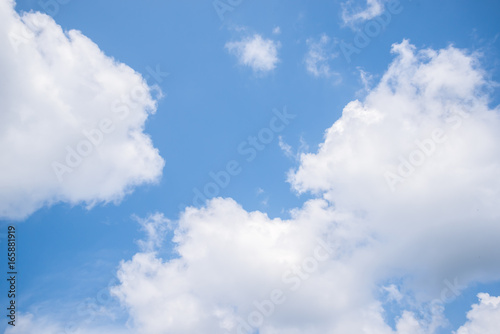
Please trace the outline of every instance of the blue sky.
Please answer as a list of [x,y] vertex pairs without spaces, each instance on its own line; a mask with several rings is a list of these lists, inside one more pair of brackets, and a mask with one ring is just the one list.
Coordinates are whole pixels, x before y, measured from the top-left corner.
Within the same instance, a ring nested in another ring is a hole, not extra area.
[[[259,326],[252,326],[261,333],[334,333],[360,330],[357,325],[366,323],[367,333],[476,333],[483,320],[500,325],[500,273],[494,259],[500,250],[493,237],[500,236],[497,186],[500,163],[498,140],[500,30],[498,1],[359,0],[303,1],[18,1],[12,13],[10,1],[2,0],[1,82],[2,146],[1,244],[5,246],[7,226],[16,225],[18,240],[18,327],[11,329],[4,318],[0,328],[7,333],[148,333],[237,332],[237,317],[248,319],[253,303],[279,282],[282,269],[309,255],[317,238],[324,237],[342,254],[326,261],[308,282],[336,302],[313,303],[319,292],[308,285],[297,292],[296,300],[278,309]],[[73,171],[56,178],[53,161],[65,162],[68,146],[75,148],[85,138],[82,131],[98,128],[105,117],[115,120],[114,128]],[[434,140],[435,149],[406,181],[391,183],[386,170],[397,170],[400,158],[411,156],[415,141],[422,141]],[[177,304],[186,318],[162,322],[161,312],[148,310],[128,285],[154,286],[161,299],[153,298],[149,304],[172,315]],[[228,162],[240,171],[229,176],[226,186],[215,186],[219,200],[201,205],[193,198],[215,184],[209,173],[227,172]],[[462,287],[451,301],[437,303],[445,309],[436,313],[429,305],[456,278]],[[121,122],[113,119],[116,99],[135,94],[144,94],[126,106],[130,112]],[[250,156],[251,139],[271,133],[272,137]],[[277,229],[243,238],[254,224]],[[230,234],[225,257],[219,259],[223,230]],[[432,129],[442,129],[451,140],[435,141]],[[220,272],[219,263],[233,264],[235,275]],[[174,258],[193,270],[190,274],[174,268]],[[359,283],[357,288],[331,278],[338,275]],[[192,277],[199,274],[225,279],[201,282]],[[234,299],[226,297],[231,288],[247,292]],[[451,129],[446,117],[459,117],[468,114]],[[84,308],[91,302],[99,308],[98,316]],[[358,50],[346,56],[345,44]],[[466,318],[474,303],[479,311]],[[251,286],[257,278],[263,290]],[[344,288],[349,300],[341,304]],[[196,306],[186,307],[184,296]],[[489,293],[479,302],[477,293]],[[255,218],[255,210],[268,216]],[[284,125],[275,132],[271,124]],[[354,315],[368,313],[368,320]],[[285,122],[277,116],[291,115]],[[34,12],[50,15],[52,21]]]

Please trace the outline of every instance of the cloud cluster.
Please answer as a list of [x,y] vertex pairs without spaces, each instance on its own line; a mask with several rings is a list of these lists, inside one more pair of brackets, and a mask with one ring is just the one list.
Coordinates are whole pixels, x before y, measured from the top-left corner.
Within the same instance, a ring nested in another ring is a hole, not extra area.
[[241,39],[243,40],[225,43],[225,48],[232,54],[237,57],[239,64],[250,67],[256,73],[265,73],[274,70],[279,60],[278,55],[278,51],[280,44],[270,39],[265,39],[261,36],[257,34],[252,36]]
[[140,184],[155,182],[161,175],[164,162],[143,129],[148,115],[156,111],[156,101],[142,76],[129,67],[107,56],[90,40],[77,30],[65,32],[49,16],[35,12],[19,15],[15,12],[13,1],[0,0],[0,69],[2,73],[0,91],[0,154],[2,158],[0,165],[0,218],[21,219],[43,206],[58,202],[95,204],[101,202],[119,201],[127,193]]
[[[443,312],[446,303],[470,283],[500,279],[497,262],[500,255],[498,222],[500,166],[498,109],[489,108],[488,88],[490,84],[478,61],[478,55],[451,47],[440,50],[427,49],[418,51],[407,40],[393,46],[394,60],[378,85],[371,89],[364,101],[353,101],[346,106],[340,119],[328,129],[317,153],[301,154],[299,169],[290,172],[289,180],[296,192],[312,192],[318,197],[293,210],[290,220],[271,219],[261,212],[247,212],[231,199],[214,199],[202,208],[188,208],[182,215],[175,230],[176,258],[164,261],[154,250],[143,251],[121,264],[118,276],[120,283],[112,291],[130,312],[133,327],[142,333],[176,332],[249,333],[256,329],[265,334],[304,333],[430,334],[445,323]],[[497,300],[483,296],[481,311],[469,313],[469,322],[460,331],[479,326]],[[399,306],[394,328],[388,325],[384,308],[392,302]]]
[[456,334],[494,334],[498,332],[500,321],[500,297],[493,297],[486,293],[482,293],[478,295],[480,301],[479,304],[474,304],[471,311],[467,315],[468,322],[461,327],[460,327]]
[[[160,256],[165,236],[173,224],[159,213],[139,221],[148,238],[139,242],[141,251],[119,265],[118,283],[111,291],[128,312],[131,333],[225,333],[302,334],[347,333],[384,334],[431,334],[444,323],[443,307],[452,294],[457,294],[471,282],[499,280],[500,196],[499,109],[489,107],[487,76],[479,65],[478,55],[454,48],[418,50],[407,41],[392,46],[395,58],[378,85],[369,91],[364,101],[353,101],[344,108],[342,117],[327,130],[317,153],[300,153],[300,166],[289,173],[289,182],[297,193],[311,192],[317,197],[291,212],[291,219],[269,218],[264,212],[248,212],[232,199],[215,198],[200,208],[187,208],[176,223],[173,241],[176,257],[165,259]],[[7,32],[0,37],[0,65],[6,83],[0,91],[2,110],[0,128],[1,169],[0,215],[11,218],[26,216],[41,206],[59,201],[92,203],[119,200],[133,186],[158,179],[164,162],[143,131],[148,114],[156,110],[156,103],[143,79],[133,70],[104,55],[95,44],[76,31],[65,32],[48,17],[35,12],[18,17],[10,1],[0,0],[0,30]],[[272,71],[278,61],[278,43],[255,36],[225,45],[229,52],[237,56],[240,63],[260,73]],[[479,305],[475,305],[457,334],[476,333],[499,327],[497,298],[481,293]],[[18,321],[22,333],[50,333],[64,330],[64,325],[26,314]],[[385,308],[390,302],[399,305],[394,328],[387,323]],[[124,332],[123,328],[90,328],[84,323],[77,332]],[[371,9],[364,17],[376,14],[378,1],[368,1]]]
[[500,124],[498,108],[490,109],[488,94],[489,84],[475,54],[470,54],[452,47],[437,51],[429,49],[418,51],[407,41],[392,46],[396,58],[378,84],[367,96],[363,102],[353,101],[346,106],[340,119],[328,129],[317,153],[302,154],[299,168],[289,174],[289,180],[296,191],[317,193],[326,199],[339,210],[359,213],[383,242],[385,251],[380,261],[414,273],[420,285],[429,277],[434,277],[438,286],[445,279],[460,277],[463,282],[476,279],[497,279],[500,273],[495,263],[500,251],[494,240],[500,236],[499,215],[500,150],[498,145]]

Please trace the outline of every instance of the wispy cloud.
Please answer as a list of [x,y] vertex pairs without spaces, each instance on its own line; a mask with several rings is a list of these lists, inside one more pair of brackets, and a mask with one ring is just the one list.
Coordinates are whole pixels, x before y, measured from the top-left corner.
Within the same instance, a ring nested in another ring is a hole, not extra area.
[[285,155],[287,157],[296,161],[299,161],[301,155],[309,150],[309,146],[302,136],[301,138],[300,136],[300,145],[296,151],[295,152],[291,145],[287,144],[282,136],[279,136],[279,146]]
[[306,68],[309,73],[316,77],[323,77],[328,78],[339,74],[332,70],[328,62],[337,56],[329,52],[330,39],[327,35],[323,34],[319,40],[309,39],[307,40],[308,50],[305,59]]
[[380,15],[384,10],[384,4],[385,0],[366,0],[366,7],[363,9],[358,5],[355,4],[355,0],[348,0],[342,4],[342,19],[345,25],[351,25],[364,22]]
[[171,227],[171,223],[170,220],[166,219],[162,213],[156,213],[151,215],[144,219],[138,218],[140,217],[135,217],[140,224],[142,229],[146,235],[145,239],[138,240],[138,244],[142,251],[147,252],[152,252],[158,249],[162,244],[166,236],[166,234]]

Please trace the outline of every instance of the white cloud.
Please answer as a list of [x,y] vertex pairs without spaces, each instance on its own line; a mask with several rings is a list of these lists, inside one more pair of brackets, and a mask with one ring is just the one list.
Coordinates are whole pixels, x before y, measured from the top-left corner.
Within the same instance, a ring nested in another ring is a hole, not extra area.
[[245,38],[239,41],[231,42],[226,43],[225,47],[229,52],[237,57],[240,64],[251,67],[254,72],[263,73],[271,71],[275,69],[278,62],[279,62],[278,53],[279,43],[269,39],[263,39],[260,35],[256,34],[251,37]]
[[459,328],[456,334],[494,334],[498,333],[500,326],[500,297],[493,297],[486,293],[480,293],[478,296],[480,301],[479,304],[474,304],[471,311],[467,315],[468,322]]
[[289,180],[298,192],[313,192],[333,203],[338,210],[358,213],[381,239],[381,266],[390,263],[415,275],[412,285],[427,295],[442,289],[443,281],[459,278],[461,285],[478,278],[500,278],[500,271],[497,265],[500,248],[496,242],[500,236],[500,228],[496,222],[500,215],[500,155],[498,148],[500,123],[498,109],[489,109],[488,83],[475,55],[452,47],[437,51],[429,50],[416,51],[415,47],[406,42],[392,46],[396,58],[375,88],[370,91],[363,102],[353,101],[345,107],[341,118],[326,132],[324,141],[316,154],[302,154],[300,167],[289,175]]
[[144,131],[145,120],[156,110],[156,102],[143,78],[137,72],[107,56],[89,39],[76,30],[65,32],[49,16],[39,13],[24,13],[21,17],[15,12],[11,1],[0,0],[0,29],[3,36],[0,40],[0,68],[2,72],[0,96],[0,154],[2,158],[0,165],[0,218],[23,219],[42,206],[60,202],[75,204],[84,203],[90,206],[100,202],[115,202],[120,200],[136,186],[157,181],[161,175],[164,162]]
[[308,52],[305,58],[306,68],[309,73],[316,77],[324,77],[328,78],[334,75],[338,75],[339,73],[333,72],[328,62],[336,56],[329,53],[327,49],[330,42],[329,36],[323,34],[318,41],[311,39],[307,39]]
[[366,0],[366,9],[361,9],[353,4],[354,0],[348,0],[342,4],[342,17],[344,24],[350,25],[363,22],[371,19],[380,15],[384,10],[384,4],[385,0]]
[[276,35],[282,34],[281,33],[281,28],[278,26],[277,26],[274,28],[273,29],[272,33]]
[[[261,322],[257,314],[260,305],[267,305],[261,316],[265,319],[260,326],[260,333],[323,333],[335,330],[358,333],[365,326],[390,332],[380,315],[380,305],[370,297],[369,284],[347,264],[352,259],[345,238],[355,238],[344,218],[336,213],[322,200],[309,201],[302,209],[295,212],[291,220],[271,219],[261,212],[247,212],[231,199],[213,199],[202,209],[188,208],[179,221],[174,240],[177,245],[178,258],[164,262],[152,252],[137,253],[131,260],[122,263],[118,275],[121,283],[112,290],[130,312],[135,329],[142,333],[162,333],[166,332],[185,333],[201,332],[220,333],[237,333],[242,320],[250,325]],[[270,306],[268,301],[276,289],[282,291],[281,302]]]

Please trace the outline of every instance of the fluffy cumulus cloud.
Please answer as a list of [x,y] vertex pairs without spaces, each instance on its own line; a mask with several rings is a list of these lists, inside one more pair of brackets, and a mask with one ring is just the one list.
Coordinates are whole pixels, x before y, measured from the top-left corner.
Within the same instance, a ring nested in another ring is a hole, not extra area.
[[90,40],[75,29],[65,33],[48,15],[35,12],[18,15],[14,10],[14,1],[0,0],[0,108],[0,154],[2,158],[0,164],[0,218],[21,219],[43,206],[58,202],[95,204],[101,202],[118,201],[135,186],[156,181],[161,175],[164,162],[144,131],[145,120],[156,110],[156,98],[162,93],[154,94],[141,76],[129,67],[107,56]]
[[330,39],[327,35],[322,35],[318,41],[311,39],[307,40],[308,51],[305,58],[305,63],[307,71],[311,74],[316,77],[324,77],[328,78],[334,75],[339,75],[332,70],[328,62],[335,57],[334,55],[329,53],[328,50]]
[[351,25],[364,22],[378,16],[383,12],[384,8],[384,4],[387,0],[366,0],[366,7],[362,8],[357,4],[358,0],[348,0],[342,4],[342,19],[344,24]]
[[[381,305],[370,297],[370,284],[348,264],[353,258],[351,243],[355,240],[362,241],[360,231],[351,230],[348,217],[337,213],[323,200],[308,201],[303,208],[294,212],[291,220],[271,219],[261,212],[248,212],[231,199],[214,199],[203,209],[188,208],[179,220],[174,239],[178,257],[165,262],[153,252],[140,252],[130,260],[122,263],[118,275],[120,282],[112,291],[129,310],[135,329],[142,333],[194,333],[251,333],[257,328],[263,333],[323,333],[334,330],[360,333],[365,325],[380,331],[391,331],[380,315]],[[358,323],[358,316],[365,321]]]
[[[188,208],[182,215],[175,229],[176,258],[165,260],[150,248],[145,248],[131,259],[122,263],[118,275],[120,282],[112,292],[129,311],[133,328],[142,333],[176,332],[249,333],[258,328],[263,334],[302,333],[430,334],[446,323],[443,311],[446,304],[472,282],[499,280],[500,272],[497,263],[500,255],[499,196],[500,153],[498,149],[500,122],[497,109],[489,106],[488,91],[491,85],[479,64],[477,55],[451,47],[440,50],[418,50],[407,41],[393,45],[394,60],[380,81],[362,101],[353,101],[345,107],[342,117],[326,131],[325,139],[316,153],[301,154],[299,167],[289,173],[289,180],[296,192],[310,192],[318,196],[292,212],[290,220],[271,219],[261,212],[248,212],[231,199],[214,199],[203,208]],[[497,298],[481,295],[482,302],[469,313],[469,322],[458,332],[480,327],[487,318],[498,328],[498,320],[488,315],[496,312]],[[385,306],[398,304],[393,327],[388,325]],[[152,224],[150,234],[162,225]]]
[[392,46],[396,58],[375,88],[371,90],[364,101],[353,101],[346,106],[340,119],[328,130],[318,152],[302,155],[300,167],[289,175],[290,182],[298,192],[308,191],[320,195],[341,210],[356,212],[366,220],[374,234],[382,241],[380,265],[390,264],[415,274],[415,285],[438,286],[446,279],[451,280],[458,277],[463,284],[476,279],[499,279],[500,271],[496,263],[500,250],[495,240],[500,236],[500,227],[497,222],[500,215],[500,148],[498,144],[500,124],[498,107],[490,109],[488,94],[490,84],[478,63],[478,56],[452,47],[437,51],[429,49],[418,51],[407,41]]
[[270,39],[265,39],[261,36],[257,34],[244,38],[239,41],[235,41],[226,43],[225,48],[232,54],[237,57],[239,64],[250,67],[255,73],[265,73],[274,70],[279,60],[278,55],[278,51],[280,44]]
[[460,327],[456,334],[493,334],[498,333],[500,322],[500,297],[493,297],[485,293],[478,294],[480,300],[479,304],[474,304],[471,311],[467,315],[468,322],[464,326]]

